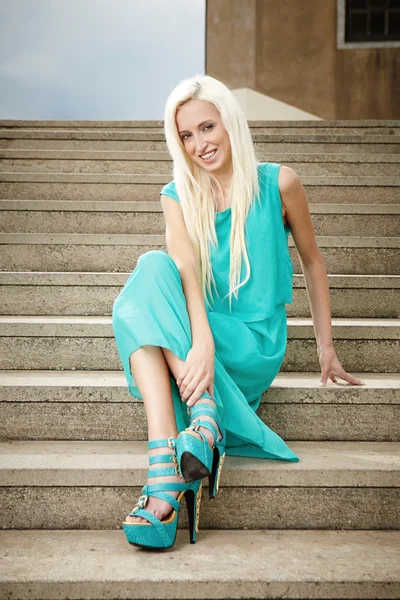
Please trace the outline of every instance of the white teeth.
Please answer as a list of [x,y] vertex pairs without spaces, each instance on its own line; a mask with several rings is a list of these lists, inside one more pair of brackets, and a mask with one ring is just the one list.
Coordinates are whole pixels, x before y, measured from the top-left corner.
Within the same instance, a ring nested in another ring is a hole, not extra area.
[[202,160],[203,159],[207,159],[213,156],[216,152],[216,150],[213,151],[207,154],[203,155],[201,155]]

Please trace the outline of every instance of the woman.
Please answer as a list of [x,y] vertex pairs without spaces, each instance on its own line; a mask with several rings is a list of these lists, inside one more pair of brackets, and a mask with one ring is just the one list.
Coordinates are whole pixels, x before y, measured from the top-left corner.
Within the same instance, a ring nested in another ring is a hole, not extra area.
[[337,376],[353,384],[363,383],[344,371],[333,348],[328,283],[324,260],[316,243],[304,189],[296,173],[291,168],[272,163],[262,163],[257,159],[248,125],[241,108],[228,88],[213,77],[200,75],[182,81],[170,94],[165,107],[165,136],[173,164],[174,180],[161,189],[161,202],[166,223],[167,252],[151,251],[142,255],[113,306],[113,328],[130,393],[143,400],[148,420],[149,478],[135,507],[122,525],[128,541],[138,546],[168,548],[174,544],[181,501],[186,498],[189,516],[190,542],[195,542],[198,526],[202,477],[209,476],[209,498],[216,497],[224,454],[294,461],[300,458],[256,414],[262,395],[278,373],[286,351],[287,333],[285,303],[292,300],[292,270],[287,238],[290,230],[301,259],[312,313],[323,385]]

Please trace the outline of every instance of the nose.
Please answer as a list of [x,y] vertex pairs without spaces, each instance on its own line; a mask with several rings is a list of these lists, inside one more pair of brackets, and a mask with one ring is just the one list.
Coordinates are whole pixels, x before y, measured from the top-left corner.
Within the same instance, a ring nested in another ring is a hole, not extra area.
[[197,154],[203,154],[207,145],[207,141],[202,138],[201,136],[197,136],[195,139],[196,150]]

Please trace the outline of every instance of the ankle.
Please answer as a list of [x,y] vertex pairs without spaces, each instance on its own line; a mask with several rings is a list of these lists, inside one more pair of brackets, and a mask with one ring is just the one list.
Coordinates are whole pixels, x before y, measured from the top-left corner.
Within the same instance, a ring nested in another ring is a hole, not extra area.
[[208,442],[211,449],[213,449],[213,448],[215,441],[213,434],[206,428],[202,426],[200,426],[198,432],[201,432],[206,438]]
[[[159,462],[149,465],[148,476],[148,484],[151,484],[159,482],[165,483],[172,482],[176,483],[177,479],[181,479],[181,476],[177,468],[177,461],[173,458],[165,459],[165,462]],[[162,447],[160,448],[155,448],[148,451],[149,457],[153,457],[159,455],[168,455],[168,457],[175,457],[175,449],[168,447]],[[168,469],[175,468],[175,473],[169,475],[151,477],[152,471],[156,471],[159,469]]]
[[214,399],[206,398],[200,398],[196,400],[196,402],[191,406],[195,406],[197,403],[202,404],[208,404],[213,407],[216,407],[216,403]]
[[[201,419],[203,421],[208,421],[213,425],[217,432],[217,438],[215,438],[214,433],[204,426],[200,426],[199,429],[206,437],[212,448],[217,441],[222,441],[223,437],[222,433],[215,419],[211,416],[206,414],[202,415],[200,412],[201,409],[199,409],[199,413],[193,420]],[[198,403],[209,405],[211,407],[216,409],[216,402],[208,398],[203,399],[199,398],[193,406],[194,406]]]

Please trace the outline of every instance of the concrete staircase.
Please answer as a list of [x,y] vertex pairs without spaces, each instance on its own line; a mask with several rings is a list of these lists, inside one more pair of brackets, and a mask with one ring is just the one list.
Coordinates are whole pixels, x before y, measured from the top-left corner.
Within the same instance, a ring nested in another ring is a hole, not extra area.
[[[154,248],[166,249],[159,191],[173,177],[160,122],[0,121],[1,306],[0,311],[0,420],[1,426],[0,461],[0,597],[9,599],[192,598],[400,599],[400,417],[400,259],[400,122],[388,121],[250,122],[256,148],[262,160],[290,165],[300,175],[307,193],[318,239],[329,270],[335,345],[346,370],[361,374],[367,385],[362,388],[339,386],[318,387],[318,363],[304,282],[294,250],[294,303],[289,308],[289,343],[283,368],[261,403],[259,414],[302,459],[299,463],[227,457],[217,500],[210,503],[204,495],[198,542],[189,547],[187,531],[180,530],[174,550],[164,554],[139,551],[127,544],[119,524],[133,506],[147,475],[146,419],[142,403],[129,395],[112,334],[111,305],[142,253]],[[188,526],[184,507],[180,527]]]

